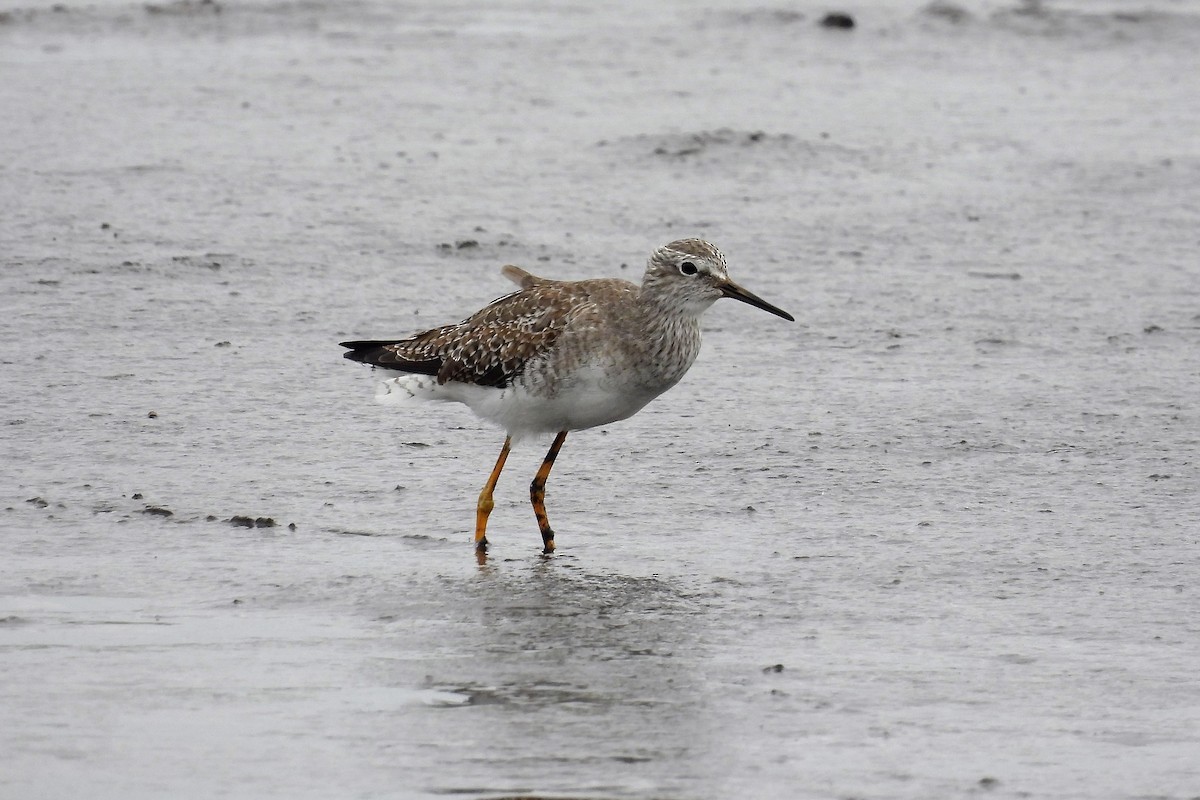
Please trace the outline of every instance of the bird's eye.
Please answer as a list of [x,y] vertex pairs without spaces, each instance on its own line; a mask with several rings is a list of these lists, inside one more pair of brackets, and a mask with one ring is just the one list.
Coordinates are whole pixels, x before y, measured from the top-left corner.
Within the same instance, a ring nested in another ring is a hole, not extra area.
[[690,261],[684,261],[679,266],[680,272],[684,275],[694,275],[698,273],[698,268],[696,264]]

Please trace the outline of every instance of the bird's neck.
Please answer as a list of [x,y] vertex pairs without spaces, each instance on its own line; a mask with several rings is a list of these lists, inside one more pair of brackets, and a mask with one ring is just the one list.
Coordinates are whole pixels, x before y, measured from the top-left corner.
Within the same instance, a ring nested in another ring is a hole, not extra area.
[[648,363],[656,364],[657,378],[667,386],[674,385],[693,363],[699,352],[701,340],[698,311],[678,302],[669,302],[670,298],[643,292],[639,300],[641,343],[651,357]]

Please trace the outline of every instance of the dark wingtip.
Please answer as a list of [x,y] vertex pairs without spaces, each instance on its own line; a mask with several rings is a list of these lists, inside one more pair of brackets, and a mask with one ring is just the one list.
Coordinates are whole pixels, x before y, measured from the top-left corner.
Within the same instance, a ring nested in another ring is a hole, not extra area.
[[338,345],[347,348],[347,352],[343,353],[344,358],[371,366],[405,372],[437,375],[443,363],[440,358],[418,361],[408,360],[388,347],[409,340],[363,340],[357,341],[342,342]]
[[343,357],[361,363],[370,363],[371,356],[378,351],[383,342],[371,341],[349,341],[339,343],[339,346],[347,348],[347,352],[343,353]]

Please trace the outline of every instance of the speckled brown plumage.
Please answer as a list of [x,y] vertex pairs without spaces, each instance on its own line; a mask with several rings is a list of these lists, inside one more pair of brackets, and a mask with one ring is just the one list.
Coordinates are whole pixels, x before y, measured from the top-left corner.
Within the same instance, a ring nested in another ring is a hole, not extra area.
[[351,348],[348,358],[375,366],[407,372],[435,375],[439,384],[460,382],[498,388],[510,386],[531,361],[552,351],[562,331],[591,304],[614,302],[636,295],[637,287],[632,283],[616,280],[595,280],[571,282],[547,280],[525,273],[526,288],[497,299],[462,322],[431,329],[401,340],[381,342],[349,342],[342,345]]

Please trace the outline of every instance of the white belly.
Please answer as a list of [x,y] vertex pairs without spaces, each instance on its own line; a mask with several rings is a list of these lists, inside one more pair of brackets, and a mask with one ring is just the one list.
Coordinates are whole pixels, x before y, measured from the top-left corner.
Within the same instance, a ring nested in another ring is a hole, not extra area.
[[404,374],[383,381],[376,399],[385,404],[400,404],[415,400],[438,400],[464,403],[478,416],[501,427],[517,441],[528,435],[592,428],[629,418],[670,386],[664,386],[656,391],[649,387],[624,385],[600,368],[584,367],[572,374],[571,379],[557,386],[553,392],[532,391],[521,382],[502,389],[461,383],[438,384],[433,376]]
[[553,392],[535,391],[520,383],[501,389],[466,386],[459,387],[463,402],[481,417],[501,426],[516,440],[527,434],[546,433],[585,429],[608,424],[630,417],[665,390],[651,391],[643,387],[621,385],[600,369],[585,367],[576,371],[568,382],[556,387]]

